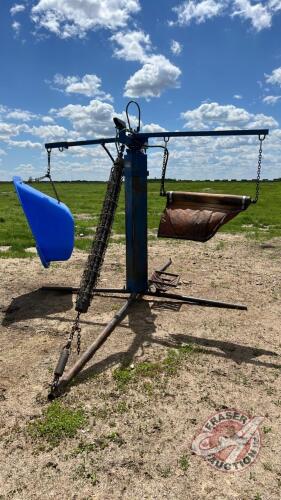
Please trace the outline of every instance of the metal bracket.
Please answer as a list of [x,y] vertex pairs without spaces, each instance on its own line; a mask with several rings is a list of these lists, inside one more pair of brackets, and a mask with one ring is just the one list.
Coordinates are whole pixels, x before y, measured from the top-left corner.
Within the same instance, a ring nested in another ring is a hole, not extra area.
[[149,281],[149,286],[153,285],[157,291],[161,292],[160,291],[164,292],[171,288],[176,288],[178,285],[180,280],[180,276],[177,274],[164,272],[155,270],[157,271],[154,271]]

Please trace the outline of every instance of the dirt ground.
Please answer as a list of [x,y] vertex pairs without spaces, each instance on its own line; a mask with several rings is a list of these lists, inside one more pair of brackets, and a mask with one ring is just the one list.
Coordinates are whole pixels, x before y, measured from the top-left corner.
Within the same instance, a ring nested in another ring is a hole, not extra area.
[[[151,242],[149,246],[150,270],[160,267],[170,255],[173,262],[170,272],[178,272],[182,278],[178,293],[247,304],[248,312],[189,305],[141,301],[132,306],[130,312],[60,401],[68,407],[83,407],[88,417],[87,424],[72,438],[63,439],[55,448],[31,437],[27,431],[29,423],[40,416],[49,405],[46,398],[59,350],[66,338],[75,314],[75,296],[39,290],[45,285],[77,286],[86,256],[78,251],[69,262],[52,265],[49,270],[44,270],[37,259],[0,259],[1,280],[0,299],[1,326],[0,335],[0,499],[66,499],[113,499],[276,500],[281,499],[281,396],[280,391],[281,355],[281,238],[266,244],[249,240],[241,236],[218,235],[206,244],[168,241]],[[192,440],[210,415],[227,408],[233,408],[254,416],[264,416],[261,430],[262,443],[259,456],[253,465],[241,472],[225,473],[216,470],[191,450]],[[156,377],[143,377],[123,388],[118,387],[113,375],[116,368],[127,359],[133,371],[138,362],[162,361],[173,346],[192,344],[197,348],[187,357],[176,374],[160,374]],[[82,316],[82,347],[88,346],[123,303],[122,299],[95,297],[88,313]],[[125,265],[124,246],[113,243],[108,251],[101,278],[101,286],[123,286]],[[114,432],[115,439],[105,438]]]

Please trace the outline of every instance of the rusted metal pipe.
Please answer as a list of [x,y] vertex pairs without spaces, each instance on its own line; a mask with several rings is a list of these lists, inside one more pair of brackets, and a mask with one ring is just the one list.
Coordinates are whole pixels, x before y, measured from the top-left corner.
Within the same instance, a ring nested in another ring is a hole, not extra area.
[[[107,325],[97,338],[88,348],[81,356],[76,362],[69,370],[66,374],[61,377],[56,387],[51,389],[51,391],[48,396],[48,399],[51,400],[55,399],[75,376],[80,372],[95,353],[103,344],[112,332],[116,327],[124,318],[127,314],[129,307],[137,300],[142,297],[142,294],[132,293],[127,300],[120,310],[116,313],[114,317]],[[167,259],[169,260],[161,267],[160,271],[165,271],[172,263],[171,259]]]
[[54,399],[71,380],[82,370],[88,361],[92,358],[95,353],[103,344],[115,328],[122,320],[126,315],[129,308],[134,301],[138,298],[138,294],[131,294],[126,302],[119,311],[115,314],[114,318],[110,321],[97,338],[88,348],[81,356],[76,362],[69,370],[59,381],[55,391],[51,391],[48,397],[50,400]]

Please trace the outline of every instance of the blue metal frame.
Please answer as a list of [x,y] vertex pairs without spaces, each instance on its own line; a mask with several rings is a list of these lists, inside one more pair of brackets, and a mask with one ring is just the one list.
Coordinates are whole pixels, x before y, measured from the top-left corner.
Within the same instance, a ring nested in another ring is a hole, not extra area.
[[82,141],[48,143],[44,145],[48,151],[54,148],[65,149],[75,146],[94,145],[104,145],[108,143],[116,143],[125,144],[127,148],[125,159],[125,201],[126,235],[126,291],[133,293],[145,293],[148,289],[148,263],[147,240],[147,157],[144,151],[145,144],[148,143],[148,138],[160,138],[167,139],[171,137],[232,136],[249,135],[266,136],[269,129],[241,130],[201,131],[167,132],[145,133],[128,132],[124,129],[119,132],[118,137],[114,138],[106,138]]
[[147,224],[147,155],[141,151],[135,150],[128,150],[124,160],[125,188],[126,224],[126,286],[128,291],[134,293],[144,293],[148,288]]
[[[118,137],[114,138],[72,142],[49,143],[44,146],[49,152],[54,148],[64,149],[73,146],[99,144],[105,148],[105,144],[117,142],[128,147],[124,160],[126,232],[126,289],[121,290],[109,289],[95,289],[95,292],[99,291],[107,293],[114,292],[130,293],[126,303],[108,324],[98,337],[76,362],[66,375],[62,375],[69,355],[69,348],[65,347],[62,351],[55,371],[49,399],[56,397],[63,389],[83,368],[105,341],[120,321],[124,318],[134,301],[145,295],[162,298],[176,300],[190,304],[213,307],[219,307],[242,310],[248,309],[245,305],[228,303],[162,292],[157,289],[153,291],[149,288],[148,271],[147,232],[147,157],[144,149],[150,137],[168,139],[169,137],[247,135],[267,136],[268,129],[250,130],[186,132],[172,132],[144,134],[127,130],[122,128],[125,123],[117,120]],[[171,263],[171,259],[161,269],[165,270]],[[128,119],[128,105],[126,111]],[[73,288],[67,291],[75,291]],[[111,154],[106,150],[111,158]]]

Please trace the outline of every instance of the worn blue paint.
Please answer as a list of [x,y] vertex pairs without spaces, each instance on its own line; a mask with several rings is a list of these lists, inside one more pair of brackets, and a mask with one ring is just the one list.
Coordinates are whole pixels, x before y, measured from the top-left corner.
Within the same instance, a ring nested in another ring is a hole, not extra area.
[[147,243],[147,178],[148,174],[147,169],[147,158],[146,154],[138,150],[128,150],[124,159],[125,191],[126,213],[126,279],[127,289],[131,292],[138,293],[145,292],[148,286]]

